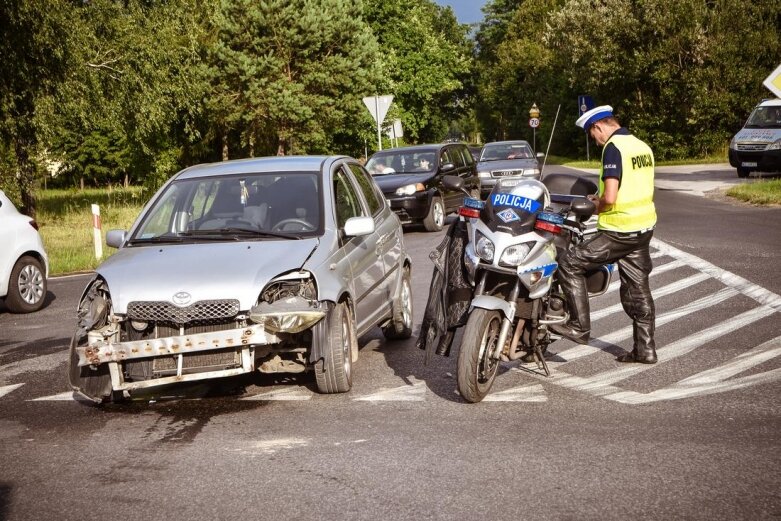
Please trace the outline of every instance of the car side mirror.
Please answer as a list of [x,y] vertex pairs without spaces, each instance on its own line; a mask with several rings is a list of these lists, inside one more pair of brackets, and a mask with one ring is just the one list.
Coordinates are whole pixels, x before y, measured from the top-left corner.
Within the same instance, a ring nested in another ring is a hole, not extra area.
[[447,172],[455,169],[455,164],[451,163],[446,163],[442,165],[441,166],[440,170],[443,172]]
[[594,203],[587,198],[574,198],[570,205],[571,211],[583,220],[586,220],[592,216],[596,210],[596,207]]
[[541,159],[545,157],[545,154],[543,152],[539,152],[537,153],[536,154],[536,158]]
[[344,232],[345,236],[350,237],[369,235],[375,231],[374,219],[371,217],[359,216],[361,217],[353,217],[346,220],[344,227]]
[[106,235],[106,244],[110,247],[116,248],[120,248],[125,241],[127,234],[125,230],[116,229],[112,230],[109,230]]

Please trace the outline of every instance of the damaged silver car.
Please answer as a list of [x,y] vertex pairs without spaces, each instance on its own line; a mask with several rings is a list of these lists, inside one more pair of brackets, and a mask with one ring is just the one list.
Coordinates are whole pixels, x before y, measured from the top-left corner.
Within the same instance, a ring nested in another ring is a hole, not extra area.
[[260,158],[194,166],[179,172],[156,193],[129,231],[113,230],[107,233],[107,244],[120,249],[100,266],[80,299],[76,332],[70,345],[69,380],[74,391],[98,403],[127,398],[133,393],[178,383],[227,377],[259,371],[269,373],[313,371],[319,392],[326,393],[346,392],[352,387],[352,370],[358,356],[358,337],[378,325],[389,339],[409,338],[412,332],[411,261],[405,249],[400,224],[369,175],[357,161],[345,156]]

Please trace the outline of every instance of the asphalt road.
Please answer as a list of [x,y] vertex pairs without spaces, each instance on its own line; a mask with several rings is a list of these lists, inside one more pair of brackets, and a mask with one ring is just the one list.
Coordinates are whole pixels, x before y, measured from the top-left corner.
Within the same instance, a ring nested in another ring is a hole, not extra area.
[[[660,221],[655,234],[652,284],[657,306],[657,337],[661,363],[628,369],[613,358],[631,347],[631,331],[614,289],[593,302],[594,339],[586,350],[564,340],[552,345],[554,377],[546,378],[506,363],[487,402],[466,405],[455,391],[455,358],[435,357],[427,367],[413,341],[386,342],[378,330],[364,337],[350,394],[317,396],[311,377],[271,378],[263,375],[217,385],[172,389],[170,396],[99,408],[73,401],[65,384],[66,352],[77,300],[88,276],[53,279],[47,308],[30,316],[11,315],[0,305],[0,519],[276,519],[776,519],[781,516],[779,431],[781,276],[775,262],[781,250],[781,210],[730,204],[698,195],[697,184],[731,182],[735,170],[706,167],[685,172],[658,170],[656,199]],[[413,287],[417,331],[425,304],[432,265],[426,256],[443,236],[409,228],[404,240],[414,260]]]

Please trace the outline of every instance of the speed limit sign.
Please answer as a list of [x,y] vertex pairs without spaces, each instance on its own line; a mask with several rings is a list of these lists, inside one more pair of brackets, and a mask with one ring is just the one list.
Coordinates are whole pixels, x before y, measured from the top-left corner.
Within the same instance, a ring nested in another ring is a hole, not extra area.
[[532,128],[536,128],[539,126],[540,122],[539,118],[530,118],[529,122],[529,126]]

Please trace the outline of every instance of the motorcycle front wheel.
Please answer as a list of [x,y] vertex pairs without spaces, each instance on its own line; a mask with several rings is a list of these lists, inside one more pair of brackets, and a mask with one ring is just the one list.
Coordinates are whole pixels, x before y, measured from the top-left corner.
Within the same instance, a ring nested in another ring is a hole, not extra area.
[[462,339],[457,362],[457,376],[459,392],[464,399],[471,403],[480,402],[488,393],[493,383],[499,367],[499,360],[494,360],[490,356],[496,347],[502,323],[502,317],[499,311],[475,308],[469,316]]

